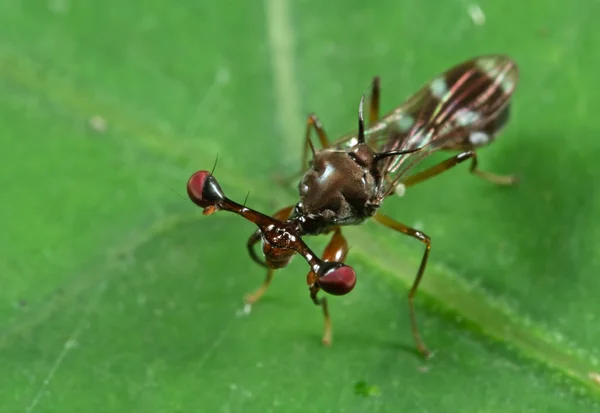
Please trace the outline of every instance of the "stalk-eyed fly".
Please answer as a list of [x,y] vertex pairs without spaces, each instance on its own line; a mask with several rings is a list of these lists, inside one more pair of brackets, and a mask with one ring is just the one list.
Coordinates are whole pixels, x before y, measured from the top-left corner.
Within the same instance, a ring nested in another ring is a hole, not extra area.
[[[256,224],[258,228],[248,240],[247,247],[253,260],[268,270],[262,286],[246,297],[247,306],[257,302],[270,285],[275,270],[286,266],[297,252],[310,264],[307,281],[312,301],[322,307],[325,321],[323,343],[331,343],[331,324],[326,298],[317,296],[320,290],[333,295],[345,295],[355,287],[356,272],[344,262],[349,248],[341,230],[343,226],[359,224],[369,218],[420,241],[425,245],[425,251],[409,294],[409,307],[413,334],[418,352],[427,357],[430,353],[419,334],[413,300],[425,270],[431,245],[430,238],[423,232],[403,224],[378,211],[385,198],[394,194],[402,195],[406,189],[435,176],[462,162],[470,160],[470,172],[495,184],[508,185],[517,182],[514,176],[501,176],[479,169],[476,150],[492,142],[507,123],[509,117],[510,99],[518,82],[518,71],[514,60],[502,55],[485,55],[463,62],[434,78],[403,104],[381,117],[379,113],[380,81],[376,76],[372,84],[367,128],[363,116],[364,95],[359,103],[358,130],[331,143],[317,117],[314,113],[308,116],[302,164],[303,176],[298,186],[300,200],[297,204],[282,208],[271,217],[237,203],[226,197],[213,174],[207,171],[193,173],[187,184],[188,195],[194,203],[203,208],[206,215],[222,210],[233,212]],[[419,162],[437,150],[459,152],[444,161],[417,173],[410,173]],[[302,239],[306,235],[333,234],[321,257],[314,253]],[[322,148],[317,150],[310,137],[314,129]],[[254,249],[260,242],[262,246],[263,258]]]

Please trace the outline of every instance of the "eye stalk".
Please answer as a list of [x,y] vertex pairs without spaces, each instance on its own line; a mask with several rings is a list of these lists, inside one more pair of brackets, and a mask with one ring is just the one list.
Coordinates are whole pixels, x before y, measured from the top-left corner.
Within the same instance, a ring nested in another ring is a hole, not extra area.
[[[295,252],[302,255],[311,267],[311,274],[316,278],[312,282],[328,293],[334,295],[344,295],[351,291],[356,283],[356,274],[352,268],[339,262],[322,261],[314,254],[301,238],[302,234],[299,225],[294,221],[282,221],[277,218],[268,216],[237,203],[226,197],[216,179],[210,171],[198,171],[189,178],[187,185],[188,196],[195,204],[204,209],[203,214],[208,215],[220,210],[232,212],[257,225],[259,230],[256,240],[263,239],[263,251],[268,259],[268,267],[273,269],[285,267]],[[285,211],[285,216],[289,216],[290,210],[286,208],[280,212]]]
[[352,267],[341,263],[325,262],[324,265],[329,264],[327,267],[323,268],[324,275],[320,276],[316,282],[317,285],[324,291],[332,295],[344,295],[352,291],[357,281],[356,274]]

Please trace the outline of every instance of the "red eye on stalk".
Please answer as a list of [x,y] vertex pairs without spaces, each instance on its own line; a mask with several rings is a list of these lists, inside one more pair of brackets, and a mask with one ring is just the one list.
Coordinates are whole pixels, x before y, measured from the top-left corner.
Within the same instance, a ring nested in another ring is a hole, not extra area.
[[187,190],[189,198],[197,205],[203,208],[206,208],[214,205],[221,200],[224,199],[224,195],[217,181],[211,173],[207,171],[198,171],[189,178],[187,185]]
[[333,295],[344,295],[350,292],[354,287],[356,283],[356,274],[352,267],[346,265],[342,265],[329,271],[323,276],[319,278],[317,282],[320,288],[326,292]]

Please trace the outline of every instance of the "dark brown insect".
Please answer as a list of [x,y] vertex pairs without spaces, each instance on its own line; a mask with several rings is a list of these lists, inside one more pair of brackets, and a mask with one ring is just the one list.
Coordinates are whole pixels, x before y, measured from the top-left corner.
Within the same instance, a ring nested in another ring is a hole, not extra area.
[[[379,117],[380,82],[378,77],[374,78],[370,99],[369,126],[365,129],[363,117],[363,97],[360,102],[358,131],[345,135],[334,143],[330,142],[316,115],[312,114],[308,117],[302,166],[304,174],[298,186],[300,202],[282,209],[270,217],[227,199],[212,172],[200,171],[192,175],[187,186],[189,197],[209,215],[221,209],[233,212],[256,224],[258,228],[248,240],[248,250],[254,261],[267,268],[267,276],[260,288],[245,298],[248,306],[258,301],[270,285],[275,269],[285,267],[296,253],[302,255],[310,266],[307,281],[312,301],[322,307],[325,320],[323,343],[331,343],[331,325],[326,298],[317,296],[320,290],[335,295],[344,295],[352,290],[356,282],[356,274],[351,267],[343,264],[349,247],[340,227],[359,224],[371,217],[381,224],[417,239],[425,244],[424,254],[409,294],[409,306],[414,337],[418,351],[425,356],[431,354],[421,338],[417,325],[413,300],[426,266],[430,249],[430,238],[425,234],[382,214],[378,210],[385,198],[393,194],[403,195],[407,188],[433,177],[466,160],[471,160],[470,172],[496,184],[509,185],[516,182],[515,177],[495,175],[478,169],[476,149],[492,142],[509,118],[510,99],[518,82],[518,71],[514,61],[504,55],[487,55],[461,63],[432,80],[405,103],[384,116]],[[418,173],[409,175],[409,171],[427,156],[438,150],[460,151],[457,155]],[[311,251],[301,237],[318,234],[333,234],[321,258]],[[323,149],[315,150],[310,134],[314,128]],[[264,260],[256,252],[254,246],[261,241]],[[309,149],[313,157],[306,168]]]

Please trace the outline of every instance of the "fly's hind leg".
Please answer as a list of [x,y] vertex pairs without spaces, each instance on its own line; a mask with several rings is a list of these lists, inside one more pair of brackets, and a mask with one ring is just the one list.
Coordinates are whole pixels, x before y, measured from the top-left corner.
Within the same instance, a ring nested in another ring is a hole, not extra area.
[[[493,120],[480,130],[470,132],[462,143],[463,147],[467,147],[473,151],[494,141],[494,136],[502,130],[508,121],[510,116],[510,104],[508,104]],[[498,175],[490,172],[479,170],[477,156],[473,155],[471,163],[470,172],[487,181],[500,185],[514,185],[518,180],[517,176],[507,175]]]
[[495,184],[507,186],[512,185],[518,182],[518,177],[511,175],[499,175],[489,172],[478,169],[478,159],[475,154],[472,158],[470,169],[470,172],[483,179]]
[[480,170],[478,167],[477,154],[472,150],[456,155],[429,168],[407,178],[400,184],[406,187],[413,186],[440,174],[453,167],[471,158],[470,172],[484,179],[497,184],[504,185],[511,185],[517,182],[517,178],[513,176],[503,176]]

